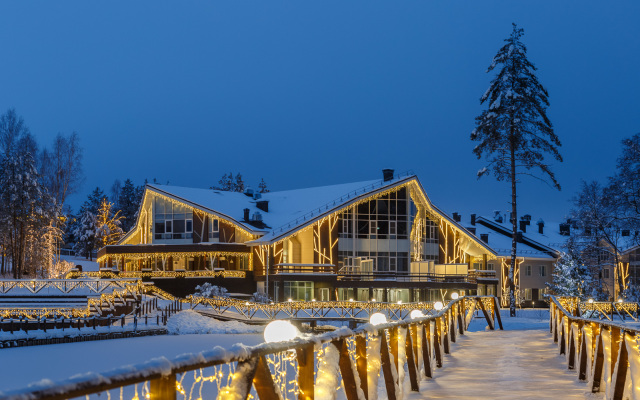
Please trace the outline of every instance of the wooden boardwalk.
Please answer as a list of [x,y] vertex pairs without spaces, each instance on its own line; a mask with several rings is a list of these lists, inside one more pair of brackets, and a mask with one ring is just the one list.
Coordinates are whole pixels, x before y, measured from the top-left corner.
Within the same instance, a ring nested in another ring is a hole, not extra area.
[[564,356],[560,356],[547,328],[532,330],[511,330],[488,332],[468,332],[459,338],[451,354],[445,356],[443,368],[435,371],[435,379],[422,381],[419,393],[409,393],[408,400],[426,399],[538,399],[604,399],[604,393],[593,394],[587,391],[586,383],[578,381],[576,372],[567,370]]

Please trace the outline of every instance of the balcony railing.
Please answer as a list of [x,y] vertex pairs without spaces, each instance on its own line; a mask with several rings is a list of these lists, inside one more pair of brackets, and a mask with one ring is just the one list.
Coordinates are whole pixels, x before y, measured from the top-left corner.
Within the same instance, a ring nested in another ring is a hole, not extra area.
[[342,268],[338,274],[338,279],[345,281],[365,281],[390,280],[400,282],[427,282],[450,283],[475,283],[475,276],[467,275],[453,275],[429,273],[415,273],[395,271],[382,271],[360,272]]
[[269,270],[271,274],[335,274],[335,266],[331,264],[302,264],[284,263],[273,265],[273,267]]
[[483,279],[488,280],[486,279],[496,280],[498,279],[495,270],[475,270],[471,269],[473,270],[469,270],[469,276],[472,276],[474,280],[481,279]]

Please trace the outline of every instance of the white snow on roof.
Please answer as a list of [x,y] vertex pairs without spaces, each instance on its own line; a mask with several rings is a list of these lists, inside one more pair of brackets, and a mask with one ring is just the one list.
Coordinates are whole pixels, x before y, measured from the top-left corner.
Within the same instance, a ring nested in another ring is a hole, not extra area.
[[[163,185],[149,184],[150,188],[161,191],[205,209],[225,215],[254,232],[271,232],[265,236],[276,236],[274,231],[289,224],[291,228],[302,223],[310,218],[351,200],[355,197],[414,178],[410,176],[393,179],[389,181],[375,180],[276,192],[263,193],[261,198],[256,200],[242,193]],[[269,228],[258,229],[243,221],[245,208],[249,208],[251,217],[255,212],[261,212],[262,220]],[[257,208],[256,201],[268,200],[268,213]]]
[[[510,257],[511,255],[512,238],[478,223],[474,226],[476,229],[476,235],[479,239],[481,234],[488,234],[488,246],[492,248],[501,257]],[[516,255],[519,257],[541,258],[550,259],[554,259],[548,253],[543,252],[524,243],[518,242],[516,250]]]

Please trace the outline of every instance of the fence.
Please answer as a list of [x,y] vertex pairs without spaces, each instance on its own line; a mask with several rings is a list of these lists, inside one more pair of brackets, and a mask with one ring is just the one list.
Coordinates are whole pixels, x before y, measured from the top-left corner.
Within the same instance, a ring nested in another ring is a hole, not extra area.
[[[606,399],[640,398],[640,372],[639,331],[622,323],[618,324],[605,320],[598,320],[580,317],[581,312],[597,309],[592,302],[582,303],[576,298],[557,298],[551,295],[550,320],[550,329],[554,342],[558,342],[559,352],[566,356],[568,369],[577,371],[579,379],[588,382],[589,389],[593,392],[605,392]],[[605,317],[607,310],[603,309]]]
[[184,398],[211,398],[245,400],[250,396],[265,400],[289,399],[312,400],[316,397],[327,398],[338,390],[343,392],[347,400],[375,400],[380,376],[384,379],[384,388],[390,400],[403,399],[405,375],[408,374],[411,391],[419,391],[420,378],[433,378],[435,369],[443,366],[444,355],[452,350],[451,343],[456,341],[457,335],[464,334],[474,309],[465,303],[476,303],[485,311],[485,315],[500,315],[495,311],[496,299],[460,298],[449,303],[442,310],[431,316],[375,325],[367,324],[354,331],[344,328],[326,334],[275,343],[267,343],[253,347],[236,346],[229,349],[217,348],[195,355],[186,355],[173,360],[160,359],[103,374],[83,376],[57,383],[42,383],[36,388],[0,394],[1,400],[34,399],[63,399],[107,393],[107,397],[111,398],[111,390],[118,390],[120,399],[131,394],[133,398],[176,399],[178,393]]

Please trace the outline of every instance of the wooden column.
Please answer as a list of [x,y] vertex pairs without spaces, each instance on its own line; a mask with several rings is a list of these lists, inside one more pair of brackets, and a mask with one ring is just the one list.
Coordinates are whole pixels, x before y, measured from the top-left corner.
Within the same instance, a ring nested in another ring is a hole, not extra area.
[[617,360],[617,371],[613,370],[615,373],[612,378],[613,396],[613,400],[622,400],[625,387],[627,371],[628,367],[628,354],[626,345],[625,340],[625,333],[623,330],[620,335],[621,339]]
[[155,399],[164,400],[176,400],[176,375],[172,373],[171,375],[153,380],[150,381],[150,392],[151,398]]
[[430,351],[430,322],[428,321],[423,325],[422,334],[422,352],[425,375],[428,378],[432,378],[431,360]]
[[315,360],[314,345],[308,345],[297,349],[296,349],[298,368],[298,383],[299,389],[298,400],[314,400],[314,376]]
[[364,336],[356,336],[356,366],[361,385],[361,389],[363,390],[366,400],[369,398],[368,385],[367,362],[367,356],[366,352],[367,348],[367,338]]
[[407,329],[406,335],[405,346],[405,350],[407,361],[409,375],[411,387],[411,391],[419,391],[417,371],[411,335],[410,329]]
[[393,377],[391,370],[391,363],[389,349],[387,344],[386,333],[384,330],[380,332],[381,346],[380,350],[381,354],[381,364],[384,377],[387,394],[389,400],[396,400],[396,383]]

